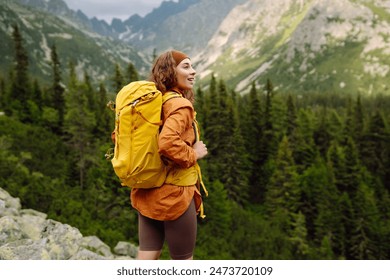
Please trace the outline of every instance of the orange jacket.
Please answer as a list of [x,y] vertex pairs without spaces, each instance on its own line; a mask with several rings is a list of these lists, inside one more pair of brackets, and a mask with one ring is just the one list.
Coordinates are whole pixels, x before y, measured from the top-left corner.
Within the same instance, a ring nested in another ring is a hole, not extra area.
[[[164,103],[163,108],[163,118],[164,124],[159,137],[159,151],[162,156],[168,159],[171,167],[168,175],[172,180],[169,182],[175,182],[175,174],[188,170],[194,167],[197,160],[195,152],[192,147],[195,142],[195,133],[192,125],[195,117],[195,112],[191,102],[184,98],[172,98]],[[131,198],[132,206],[140,212],[144,216],[158,220],[174,220],[181,216],[187,209],[192,200],[195,199],[196,208],[199,209],[201,202],[201,196],[195,181],[193,185],[180,186],[180,184],[165,183],[164,185],[158,188],[148,189],[132,189],[131,194]]]

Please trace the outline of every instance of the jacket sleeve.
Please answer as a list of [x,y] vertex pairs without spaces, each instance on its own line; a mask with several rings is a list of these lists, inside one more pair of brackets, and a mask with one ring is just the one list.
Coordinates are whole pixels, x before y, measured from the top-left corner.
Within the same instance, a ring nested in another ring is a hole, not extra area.
[[188,168],[195,165],[197,158],[194,150],[192,146],[194,139],[189,135],[193,135],[192,130],[192,125],[194,113],[192,106],[187,106],[175,108],[175,106],[169,106],[171,109],[163,112],[168,114],[163,118],[165,119],[163,127],[159,136],[159,150],[160,154],[170,159],[182,168]]

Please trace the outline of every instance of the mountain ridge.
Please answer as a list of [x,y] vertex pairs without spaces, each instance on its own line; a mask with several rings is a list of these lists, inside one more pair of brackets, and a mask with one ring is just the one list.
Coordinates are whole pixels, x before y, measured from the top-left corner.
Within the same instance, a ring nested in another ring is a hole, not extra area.
[[[180,0],[179,2],[165,1],[158,7],[144,17],[132,15],[125,21],[114,19],[110,25],[96,18],[88,19],[81,11],[77,12],[57,10],[61,17],[87,34],[91,33],[119,40],[137,50],[144,59],[143,67],[151,61],[152,53],[174,48],[187,52],[192,58],[200,78],[207,82],[212,73],[224,79],[230,87],[240,92],[246,92],[254,81],[260,88],[269,77],[277,89],[296,92],[307,91],[337,91],[353,93],[389,93],[388,81],[390,73],[390,41],[390,0],[310,0],[306,1],[298,0],[273,1],[259,0]],[[18,0],[27,3],[44,2],[44,0]],[[50,0],[48,2],[59,3],[63,0]],[[71,22],[75,16],[81,20]]]
[[[124,69],[129,62],[133,63],[140,72],[146,71],[148,58],[129,45],[109,37],[105,37],[87,29],[80,29],[80,26],[68,17],[60,17],[52,15],[29,6],[22,5],[16,2],[5,1],[0,3],[0,16],[3,23],[0,28],[0,34],[3,39],[0,48],[3,54],[0,58],[0,73],[6,76],[12,65],[13,57],[13,44],[12,35],[13,25],[17,23],[23,38],[23,44],[29,55],[29,66],[35,77],[44,80],[51,74],[50,48],[54,43],[62,62],[63,72],[67,72],[67,66],[70,61],[75,62],[76,72],[81,79],[86,71],[96,81],[103,81],[107,82],[114,73],[115,64],[121,65]],[[58,2],[65,3],[61,0],[54,0]]]

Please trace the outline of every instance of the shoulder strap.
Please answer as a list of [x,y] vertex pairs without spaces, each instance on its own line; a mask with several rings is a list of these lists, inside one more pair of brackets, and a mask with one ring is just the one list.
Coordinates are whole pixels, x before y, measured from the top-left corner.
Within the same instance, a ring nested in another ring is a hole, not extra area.
[[165,92],[167,93],[163,94],[163,103],[164,103],[169,100],[173,98],[183,98],[182,95],[181,95],[178,93],[171,91],[169,92]]

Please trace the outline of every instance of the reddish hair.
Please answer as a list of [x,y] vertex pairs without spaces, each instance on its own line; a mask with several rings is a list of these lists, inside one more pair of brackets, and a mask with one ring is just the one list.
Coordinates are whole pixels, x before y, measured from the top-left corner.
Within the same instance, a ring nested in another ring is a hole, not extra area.
[[[158,90],[160,90],[163,94],[168,91],[171,90],[177,86],[178,82],[176,74],[176,63],[171,51],[168,51],[161,54],[155,61],[152,68],[149,78],[149,80],[155,83]],[[191,90],[182,91],[184,97],[188,99],[192,103],[194,103],[194,92]]]

